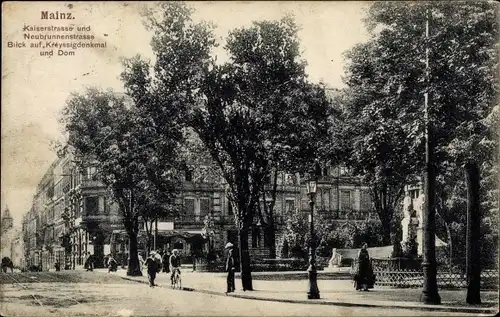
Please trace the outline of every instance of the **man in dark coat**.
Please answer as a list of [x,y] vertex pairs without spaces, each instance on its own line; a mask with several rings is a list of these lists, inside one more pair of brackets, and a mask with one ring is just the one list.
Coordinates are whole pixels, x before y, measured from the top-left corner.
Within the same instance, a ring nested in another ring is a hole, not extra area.
[[170,272],[169,267],[169,261],[170,255],[168,251],[165,251],[162,258],[163,272],[168,273]]
[[374,287],[375,279],[371,262],[367,249],[367,245],[365,242],[358,254],[357,265],[357,269],[356,273],[354,277],[354,285],[357,291],[363,289],[365,292]]
[[227,278],[227,290],[225,294],[230,293],[235,291],[235,265],[233,245],[229,243],[225,246],[228,250],[228,255],[226,263],[226,272],[228,273]]
[[157,272],[158,268],[158,264],[156,258],[155,259],[156,253],[157,252],[153,251],[152,251],[147,259],[146,258],[145,265],[147,266],[147,270],[148,278],[150,284],[150,288],[156,286],[154,282]]

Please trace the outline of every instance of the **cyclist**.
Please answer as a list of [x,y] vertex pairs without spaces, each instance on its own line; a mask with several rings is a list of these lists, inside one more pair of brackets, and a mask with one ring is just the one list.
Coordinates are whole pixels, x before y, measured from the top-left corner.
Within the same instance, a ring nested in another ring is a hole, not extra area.
[[171,282],[173,285],[173,280],[175,272],[177,271],[180,276],[180,268],[181,264],[180,261],[180,257],[178,253],[179,252],[176,248],[175,250],[174,248],[173,253],[170,257],[169,261],[169,265],[171,274]]

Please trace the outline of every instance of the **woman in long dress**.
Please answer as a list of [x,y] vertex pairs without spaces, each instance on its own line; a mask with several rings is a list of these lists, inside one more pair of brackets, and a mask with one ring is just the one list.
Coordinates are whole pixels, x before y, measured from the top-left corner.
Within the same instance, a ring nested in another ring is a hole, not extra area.
[[354,277],[354,287],[358,290],[363,289],[365,292],[374,287],[375,280],[375,276],[374,276],[370,258],[367,249],[367,245],[365,242],[358,254],[357,264],[357,271]]

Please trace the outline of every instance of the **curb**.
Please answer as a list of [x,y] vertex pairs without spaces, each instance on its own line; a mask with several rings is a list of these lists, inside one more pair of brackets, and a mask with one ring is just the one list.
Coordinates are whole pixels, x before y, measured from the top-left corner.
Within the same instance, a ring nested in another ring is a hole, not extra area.
[[[486,307],[482,308],[476,307],[459,307],[436,305],[425,305],[427,304],[417,305],[412,304],[406,305],[383,304],[379,303],[361,303],[337,301],[315,300],[301,300],[289,299],[267,298],[243,294],[226,294],[221,292],[183,287],[180,291],[187,291],[219,296],[228,296],[236,298],[255,300],[276,302],[300,304],[330,305],[333,306],[356,307],[377,308],[383,308],[406,309],[430,311],[455,312],[464,313],[489,314],[494,314],[498,311],[493,307]],[[140,280],[122,276],[121,278],[127,280],[139,283],[148,284],[148,281]]]

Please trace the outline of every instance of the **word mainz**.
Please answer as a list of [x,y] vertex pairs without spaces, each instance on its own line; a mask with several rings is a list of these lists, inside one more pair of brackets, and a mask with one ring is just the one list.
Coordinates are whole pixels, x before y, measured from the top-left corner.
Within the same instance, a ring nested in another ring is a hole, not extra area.
[[72,17],[72,13],[65,13],[57,11],[53,12],[45,11],[41,11],[41,19],[59,19],[72,20],[76,18],[73,15]]

